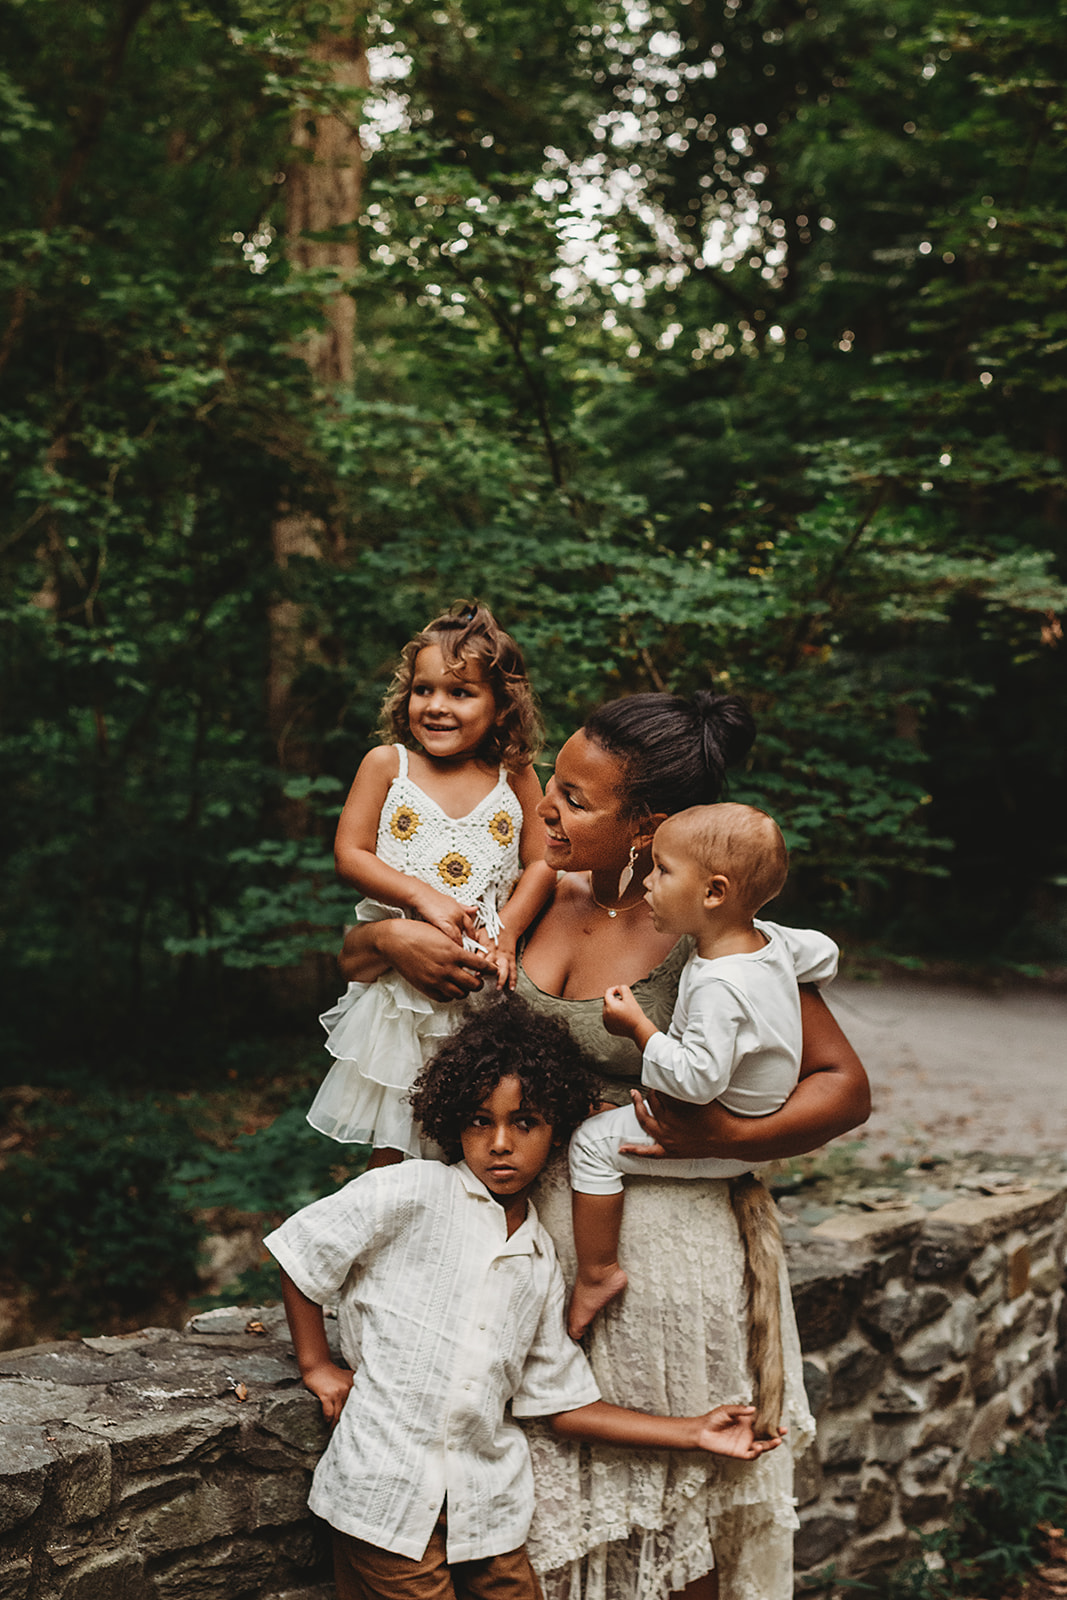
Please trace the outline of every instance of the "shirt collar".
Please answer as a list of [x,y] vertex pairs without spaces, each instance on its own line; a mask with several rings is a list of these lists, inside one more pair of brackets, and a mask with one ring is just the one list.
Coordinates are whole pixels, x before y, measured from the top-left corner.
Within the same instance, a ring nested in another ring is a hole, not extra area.
[[[528,1200],[526,1218],[509,1238],[505,1237],[505,1250],[501,1253],[544,1255],[544,1248],[539,1237],[540,1230],[536,1207]],[[489,1190],[474,1174],[464,1160],[454,1164],[452,1168],[467,1192],[472,1198],[490,1203],[498,1214],[502,1232],[506,1226],[503,1211]]]

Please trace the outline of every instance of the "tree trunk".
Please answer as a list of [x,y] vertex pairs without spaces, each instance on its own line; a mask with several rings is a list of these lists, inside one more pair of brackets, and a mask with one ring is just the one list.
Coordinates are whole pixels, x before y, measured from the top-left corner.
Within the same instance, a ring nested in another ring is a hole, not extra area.
[[[364,160],[358,127],[358,105],[346,115],[304,113],[295,122],[292,141],[295,152],[286,172],[286,231],[288,256],[296,268],[336,273],[340,286],[327,305],[325,326],[308,332],[300,349],[318,388],[327,391],[351,383],[354,372],[355,303],[346,286],[357,263],[357,247],[352,229],[360,213]],[[279,592],[270,609],[270,661],[266,691],[268,723],[278,765],[285,773],[312,774],[318,765],[310,709],[293,691],[302,670],[319,657],[318,638],[305,626],[302,604],[288,596],[285,572],[293,556],[322,560],[337,556],[344,545],[340,530],[328,530],[322,519],[297,506],[281,506],[272,527],[273,557],[279,573]],[[359,33],[357,8],[349,0],[335,9],[334,23],[309,53],[328,68],[332,85],[349,91],[369,88],[369,66]],[[285,1006],[310,1003],[333,971],[332,957],[310,958],[283,976],[277,995]],[[281,823],[288,838],[304,838],[314,822],[305,801],[281,800]],[[350,229],[343,239],[325,241],[307,236]]]

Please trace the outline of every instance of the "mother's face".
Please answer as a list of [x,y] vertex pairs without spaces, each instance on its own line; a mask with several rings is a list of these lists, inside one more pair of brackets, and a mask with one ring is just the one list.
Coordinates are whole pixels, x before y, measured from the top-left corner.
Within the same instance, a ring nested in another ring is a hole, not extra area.
[[624,770],[621,761],[579,730],[562,747],[537,812],[547,828],[546,861],[554,870],[592,871],[612,869],[621,872],[638,829],[632,820],[626,820],[619,808],[625,793]]

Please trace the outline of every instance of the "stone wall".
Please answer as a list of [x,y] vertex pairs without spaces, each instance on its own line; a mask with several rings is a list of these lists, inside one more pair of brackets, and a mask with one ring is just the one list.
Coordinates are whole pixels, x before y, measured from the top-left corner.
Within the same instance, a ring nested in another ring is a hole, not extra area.
[[[991,1175],[974,1162],[906,1174],[876,1188],[869,1174],[805,1187],[781,1200],[810,1397],[818,1419],[817,1446],[799,1463],[798,1571],[816,1574],[833,1562],[841,1577],[899,1557],[911,1526],[934,1526],[944,1517],[968,1459],[988,1454],[1020,1427],[1041,1425],[1055,1396],[1062,1329],[1067,1168],[1054,1162]],[[0,1600],[326,1600],[331,1594],[325,1540],[304,1509],[310,1473],[325,1436],[315,1400],[302,1390],[279,1308],[207,1312],[180,1333],[165,1329],[41,1346],[0,1356]]]
[[796,1544],[797,1573],[814,1577],[831,1564],[839,1576],[853,1576],[900,1559],[909,1546],[908,1530],[942,1525],[968,1462],[994,1453],[1016,1431],[1041,1428],[1063,1386],[1062,1364],[1067,1342],[1064,1296],[1067,1168],[1062,1162],[1014,1163],[1015,1171],[983,1172],[977,1160],[932,1173],[912,1172],[893,1188],[854,1188],[830,1207],[784,1198],[783,1207],[791,1278],[805,1358],[805,1383],[818,1426],[816,1447],[799,1461],[796,1486],[802,1526]]

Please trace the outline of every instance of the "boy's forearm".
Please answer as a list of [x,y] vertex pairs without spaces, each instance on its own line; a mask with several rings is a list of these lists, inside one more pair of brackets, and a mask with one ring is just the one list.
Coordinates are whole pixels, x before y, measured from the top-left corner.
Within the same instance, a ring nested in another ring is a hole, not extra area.
[[597,1401],[574,1410],[560,1413],[550,1419],[552,1430],[561,1437],[581,1442],[628,1445],[640,1448],[698,1449],[702,1418],[666,1417],[635,1412],[603,1401]]
[[284,1307],[299,1368],[302,1376],[325,1364],[334,1364],[326,1336],[323,1308],[305,1296],[284,1270],[280,1268]]

